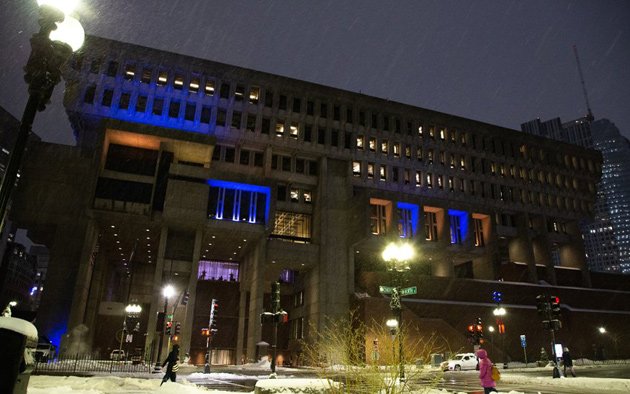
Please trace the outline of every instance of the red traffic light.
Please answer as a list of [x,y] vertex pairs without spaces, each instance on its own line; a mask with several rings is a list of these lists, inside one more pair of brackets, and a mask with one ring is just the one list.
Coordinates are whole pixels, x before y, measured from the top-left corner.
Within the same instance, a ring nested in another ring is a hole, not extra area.
[[468,328],[468,332],[473,333],[474,333],[475,330],[474,325],[468,325],[467,330]]
[[481,324],[477,324],[476,327],[475,326],[477,332],[482,332],[483,330],[483,326]]
[[498,326],[498,330],[500,334],[504,334],[505,332],[505,325],[502,323],[501,322]]
[[550,302],[553,304],[560,304],[560,298],[556,296],[551,296],[550,298]]

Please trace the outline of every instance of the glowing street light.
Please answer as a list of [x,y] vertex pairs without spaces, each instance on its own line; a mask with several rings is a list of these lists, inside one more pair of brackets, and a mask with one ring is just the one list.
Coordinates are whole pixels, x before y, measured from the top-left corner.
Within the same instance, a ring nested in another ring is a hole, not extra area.
[[598,328],[598,330],[601,334],[605,334],[607,331],[605,327],[602,326]]

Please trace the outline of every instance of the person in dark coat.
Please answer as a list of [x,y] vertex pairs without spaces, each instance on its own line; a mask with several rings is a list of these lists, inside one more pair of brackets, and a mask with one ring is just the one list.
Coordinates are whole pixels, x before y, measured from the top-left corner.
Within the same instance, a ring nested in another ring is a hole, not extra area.
[[174,344],[173,348],[162,365],[162,368],[167,367],[166,372],[164,376],[160,385],[161,386],[162,384],[170,379],[174,383],[176,380],[176,374],[178,370],[179,366],[178,362],[179,360],[179,344]]
[[479,376],[481,385],[484,389],[484,394],[488,394],[491,392],[497,392],[496,388],[496,382],[492,378],[492,367],[493,363],[487,356],[487,352],[483,349],[479,349],[476,354],[479,360]]
[[570,371],[572,376],[576,378],[576,375],[574,369],[572,356],[570,354],[568,347],[564,347],[563,354],[562,353],[563,364],[564,368],[563,369],[565,378],[567,375],[567,368]]

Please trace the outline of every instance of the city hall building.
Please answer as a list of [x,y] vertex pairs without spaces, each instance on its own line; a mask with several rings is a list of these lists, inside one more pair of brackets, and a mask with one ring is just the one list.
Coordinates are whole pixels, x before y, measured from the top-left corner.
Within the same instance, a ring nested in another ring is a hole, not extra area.
[[[404,299],[405,319],[433,327],[459,344],[469,320],[491,311],[490,291],[499,289],[535,335],[535,294],[553,289],[592,302],[611,299],[609,290],[593,291],[594,280],[587,270],[578,222],[591,214],[602,165],[599,152],[464,118],[285,77],[90,36],[81,52],[67,65],[64,103],[76,138],[76,147],[37,143],[30,150],[14,209],[14,220],[27,229],[32,240],[50,247],[50,266],[36,325],[53,338],[64,338],[61,351],[95,350],[105,357],[118,345],[127,303],[142,305],[135,334],[127,349],[140,348],[155,359],[162,323],[161,312],[180,329],[173,337],[196,363],[203,363],[211,299],[217,299],[214,363],[238,363],[261,356],[260,341],[271,342],[271,324],[261,324],[261,313],[271,310],[270,283],[281,282],[281,305],[289,320],[280,326],[279,352],[285,363],[300,353],[299,341],[331,317],[344,316],[357,306],[366,320],[387,318],[388,299],[377,290],[389,280],[381,253],[392,239],[412,242],[417,254],[410,262],[409,283],[418,286],[418,294]],[[176,294],[166,300],[161,291],[166,284],[173,285]],[[629,293],[610,289],[621,296],[627,310]]]

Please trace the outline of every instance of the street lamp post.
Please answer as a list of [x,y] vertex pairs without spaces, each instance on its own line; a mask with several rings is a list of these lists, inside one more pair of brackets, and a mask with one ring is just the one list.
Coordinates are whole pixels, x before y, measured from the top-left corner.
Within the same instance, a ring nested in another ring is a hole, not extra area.
[[494,354],[494,336],[495,328],[492,326],[488,326],[488,330],[490,333],[491,341],[492,351]]
[[504,368],[507,368],[508,364],[505,352],[505,326],[503,321],[503,317],[507,314],[506,309],[497,304],[497,307],[493,311],[494,316],[497,318],[497,322],[499,334],[501,338],[501,350],[503,354],[504,364]]
[[23,113],[20,126],[15,144],[12,150],[0,188],[0,229],[4,226],[6,211],[11,192],[16,181],[21,161],[36,113],[44,110],[49,101],[55,86],[61,81],[61,68],[73,52],[77,50],[82,46],[84,39],[84,31],[80,23],[70,15],[78,1],[66,0],[38,0],[40,17],[39,22],[40,30],[30,38],[32,50],[25,69],[25,80],[28,85],[29,98]]
[[[168,299],[175,294],[175,288],[171,285],[167,285],[163,288],[162,292],[164,299],[163,313],[164,317],[164,324],[166,326],[167,313],[168,303]],[[155,370],[157,371],[161,370],[161,366],[160,362],[163,343],[164,333],[164,325],[163,327],[160,332],[157,357],[155,366]]]
[[406,243],[399,244],[397,243],[390,243],[385,249],[382,254],[382,258],[388,264],[388,270],[392,272],[394,276],[394,288],[393,286],[390,302],[390,308],[394,314],[398,323],[399,359],[400,380],[405,381],[404,363],[402,311],[401,299],[402,295],[401,293],[403,282],[403,277],[410,269],[409,262],[413,257],[414,251],[410,244]]
[[[119,344],[119,350],[118,357],[120,362],[123,340],[127,331],[127,318],[135,318],[141,313],[142,309],[141,305],[133,304],[128,304],[125,309],[125,313],[122,326],[121,337]],[[128,354],[125,354],[125,360],[128,356]]]

